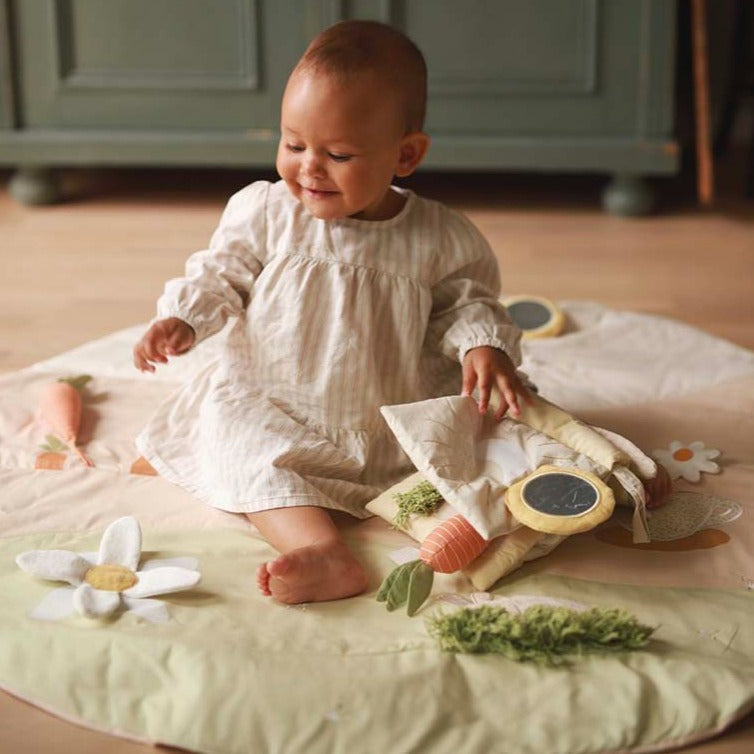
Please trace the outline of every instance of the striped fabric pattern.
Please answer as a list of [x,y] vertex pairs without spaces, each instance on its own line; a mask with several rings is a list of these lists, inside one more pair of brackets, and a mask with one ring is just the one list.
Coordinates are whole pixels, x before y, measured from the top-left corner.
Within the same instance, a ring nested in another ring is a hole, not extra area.
[[185,276],[168,282],[157,306],[157,318],[179,317],[195,328],[198,342],[218,332],[231,317],[234,321],[221,358],[160,407],[136,442],[144,455],[163,475],[217,508],[248,512],[289,505],[319,505],[366,517],[365,503],[413,469],[378,412],[380,406],[411,402],[460,391],[460,361],[468,348],[488,344],[505,350],[519,364],[519,333],[500,304],[497,263],[486,241],[466,217],[404,189],[405,205],[398,215],[386,221],[320,220],[311,216],[282,183],[256,182],[231,197],[208,247],[188,258]]
[[445,521],[433,530],[424,541],[420,549],[420,558],[432,567],[434,571],[442,573],[451,573],[461,570],[470,564],[486,547],[488,543],[471,525],[467,520],[460,515],[455,515]]

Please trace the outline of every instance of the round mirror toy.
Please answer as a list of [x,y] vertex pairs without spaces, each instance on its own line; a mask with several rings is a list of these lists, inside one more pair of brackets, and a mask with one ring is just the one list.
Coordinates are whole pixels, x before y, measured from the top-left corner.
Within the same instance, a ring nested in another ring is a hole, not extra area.
[[576,469],[551,466],[542,466],[534,472],[510,487],[506,493],[506,504],[517,520],[536,531],[559,534],[573,534],[590,530],[609,517],[613,511],[615,502],[613,493],[596,475]]
[[558,335],[562,332],[565,322],[564,314],[556,304],[546,298],[526,295],[520,295],[501,299],[514,323],[522,330],[524,339],[547,337],[553,337]]

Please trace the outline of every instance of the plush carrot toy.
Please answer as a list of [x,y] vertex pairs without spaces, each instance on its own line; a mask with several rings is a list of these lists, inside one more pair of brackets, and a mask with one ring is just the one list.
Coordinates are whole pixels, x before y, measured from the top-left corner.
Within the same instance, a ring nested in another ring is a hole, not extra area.
[[88,375],[80,375],[76,377],[61,378],[58,382],[47,384],[40,395],[40,415],[55,435],[77,455],[87,467],[92,467],[93,463],[76,445],[81,420],[83,404],[81,390],[92,378]]
[[434,529],[425,539],[420,549],[419,559],[403,564],[390,573],[383,582],[377,594],[377,601],[386,602],[387,609],[392,611],[406,603],[408,616],[414,615],[428,597],[432,587],[435,572],[450,573],[463,569],[482,553],[489,543],[479,534],[463,516],[457,514],[448,519]]

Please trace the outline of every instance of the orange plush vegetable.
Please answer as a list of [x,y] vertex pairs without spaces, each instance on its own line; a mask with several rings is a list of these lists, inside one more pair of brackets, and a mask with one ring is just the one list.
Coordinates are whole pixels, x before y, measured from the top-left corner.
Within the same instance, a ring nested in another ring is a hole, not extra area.
[[433,571],[443,573],[451,573],[463,569],[475,559],[486,547],[488,543],[471,525],[462,515],[455,515],[445,521],[431,532],[424,541],[420,550],[420,559],[431,567]]
[[89,375],[81,375],[77,377],[64,378],[45,386],[40,397],[40,415],[55,435],[59,439],[66,445],[89,467],[94,465],[76,445],[81,420],[83,404],[81,390],[91,378]]
[[450,573],[463,569],[482,553],[488,543],[471,525],[462,515],[455,515],[436,527],[425,539],[420,550],[419,559],[401,565],[389,574],[383,582],[377,595],[377,600],[386,602],[387,609],[391,611],[407,603],[407,612],[410,617],[419,609],[429,595],[432,587],[434,572]]

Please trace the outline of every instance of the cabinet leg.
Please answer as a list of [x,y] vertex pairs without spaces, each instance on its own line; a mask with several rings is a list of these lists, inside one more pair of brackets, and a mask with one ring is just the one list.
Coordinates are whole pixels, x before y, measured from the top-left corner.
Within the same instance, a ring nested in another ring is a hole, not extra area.
[[61,200],[61,192],[57,173],[52,169],[32,167],[22,167],[15,172],[9,181],[8,188],[10,195],[20,203],[31,205],[55,204]]
[[640,216],[649,214],[654,204],[654,193],[642,177],[628,174],[616,174],[605,188],[602,194],[602,203],[603,209],[611,214],[625,216]]

